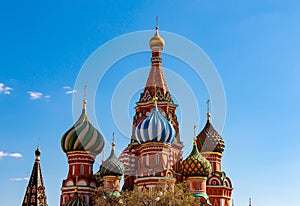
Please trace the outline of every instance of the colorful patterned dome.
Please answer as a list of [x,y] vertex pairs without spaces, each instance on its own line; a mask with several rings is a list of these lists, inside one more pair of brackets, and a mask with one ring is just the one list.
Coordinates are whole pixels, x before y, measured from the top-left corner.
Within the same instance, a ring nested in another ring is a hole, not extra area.
[[112,149],[110,155],[107,160],[104,161],[100,167],[98,174],[103,177],[104,176],[121,176],[123,175],[124,167],[122,163],[119,160],[116,155],[114,151],[114,147],[115,145],[116,144],[112,143]]
[[85,151],[90,152],[95,154],[99,154],[102,150],[104,146],[104,141],[103,137],[100,133],[90,122],[86,114],[86,100],[84,100],[83,103],[83,107],[82,112],[79,118],[76,122],[62,137],[61,142],[61,146],[64,152],[66,153],[74,151]]
[[197,142],[198,148],[200,152],[215,152],[222,153],[224,150],[225,146],[223,138],[222,138],[214,128],[210,122],[209,116],[210,117],[209,113],[208,112],[207,117],[208,117],[207,122],[205,126],[201,132],[197,135]]
[[193,177],[197,176],[204,177],[208,177],[212,170],[211,164],[210,163],[206,158],[201,155],[197,147],[196,142],[196,138],[194,141],[193,149],[189,156],[182,162],[181,168],[183,176],[188,177],[194,176]]
[[155,102],[155,105],[148,116],[148,117],[141,121],[138,125],[136,129],[135,136],[136,134],[136,139],[141,145],[141,143],[152,142],[160,142],[171,143],[174,141],[175,131],[171,123],[166,119],[165,119],[159,111]]
[[82,201],[78,195],[78,194],[79,193],[75,192],[72,198],[69,202],[64,203],[64,206],[86,206],[86,204]]
[[161,38],[158,32],[158,26],[156,26],[156,32],[154,36],[150,39],[149,44],[149,45],[151,49],[156,48],[160,48],[158,49],[162,50],[165,44],[164,40]]

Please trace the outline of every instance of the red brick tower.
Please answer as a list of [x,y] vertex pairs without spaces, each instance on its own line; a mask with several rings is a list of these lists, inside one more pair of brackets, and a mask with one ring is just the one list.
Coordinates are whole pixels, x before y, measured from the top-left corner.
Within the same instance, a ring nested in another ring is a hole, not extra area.
[[[212,172],[207,180],[207,186],[206,191],[212,205],[213,206],[230,206],[232,191],[233,190],[232,186],[231,181],[224,171],[222,171],[222,159],[223,153],[225,146],[223,139],[214,128],[210,121],[209,106],[208,108],[207,117],[207,121],[205,126],[201,132],[197,136],[197,145],[199,150],[204,157],[209,160],[212,166]],[[207,104],[210,102],[208,100]]]
[[99,132],[90,122],[86,114],[86,104],[87,102],[84,98],[82,112],[79,118],[76,122],[63,136],[61,140],[61,145],[62,149],[66,154],[68,159],[69,169],[67,177],[62,184],[60,205],[63,206],[67,202],[71,200],[74,194],[74,190],[76,189],[76,195],[77,195],[76,199],[81,199],[87,206],[91,206],[91,196],[96,186],[95,178],[93,174],[93,166],[95,159],[96,155],[102,151],[104,144],[103,136]]
[[[143,92],[140,96],[139,100],[136,104],[135,110],[136,112],[133,118],[133,122],[131,142],[121,155],[121,160],[125,167],[124,182],[124,188],[131,189],[133,188],[135,179],[140,174],[137,174],[139,164],[144,161],[139,158],[149,158],[153,161],[156,161],[155,158],[163,160],[164,163],[168,162],[172,170],[172,176],[177,180],[182,180],[182,176],[179,172],[180,164],[182,160],[182,151],[183,145],[180,139],[178,121],[177,123],[176,108],[177,106],[173,101],[164,76],[161,63],[162,63],[161,53],[164,46],[164,41],[160,36],[158,32],[158,26],[156,26],[156,31],[154,37],[148,42],[152,52],[151,66],[146,85]],[[143,147],[137,140],[135,136],[136,127],[140,124],[140,122],[149,116],[154,107],[153,97],[157,96],[157,108],[163,117],[170,122],[175,131],[175,140],[167,146],[164,144],[148,144],[148,146],[153,146],[152,150],[143,143]],[[149,150],[153,151],[157,150],[160,153],[158,158],[156,155],[152,156],[155,152],[151,152],[147,155],[150,157],[141,157],[141,151]],[[167,168],[164,166],[163,171]],[[152,174],[154,171],[150,171]],[[154,169],[149,168],[150,170]]]

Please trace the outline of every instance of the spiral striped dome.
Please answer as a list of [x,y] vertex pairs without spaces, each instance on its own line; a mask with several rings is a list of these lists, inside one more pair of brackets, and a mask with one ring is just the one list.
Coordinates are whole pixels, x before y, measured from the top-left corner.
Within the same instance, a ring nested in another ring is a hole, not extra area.
[[222,154],[224,150],[225,146],[224,140],[223,139],[221,135],[215,130],[213,126],[210,122],[209,117],[209,113],[208,115],[208,119],[206,124],[202,131],[197,135],[197,143],[199,151],[204,152],[217,152]]
[[104,141],[103,137],[100,133],[90,122],[86,114],[86,102],[84,99],[83,104],[83,109],[81,114],[79,118],[73,126],[62,136],[61,143],[62,150],[66,153],[74,151],[85,151],[90,152],[95,154],[99,154],[102,150],[104,146]]
[[152,142],[160,142],[171,143],[174,141],[175,131],[171,123],[166,119],[165,119],[159,111],[157,107],[158,106],[154,106],[150,113],[148,117],[141,121],[138,125],[135,132],[136,139],[141,145],[141,143]]
[[192,177],[190,176],[196,177],[194,176],[204,177],[208,177],[212,170],[211,164],[210,163],[206,158],[201,155],[196,144],[196,140],[194,140],[193,150],[192,151],[188,157],[182,162],[181,169],[183,176],[188,177]]
[[82,201],[78,195],[78,194],[79,193],[75,192],[72,198],[69,202],[64,203],[64,206],[86,206],[86,204]]
[[122,176],[124,171],[124,166],[117,157],[114,151],[114,147],[115,145],[116,144],[112,143],[112,148],[109,158],[104,161],[100,167],[99,172],[100,176]]

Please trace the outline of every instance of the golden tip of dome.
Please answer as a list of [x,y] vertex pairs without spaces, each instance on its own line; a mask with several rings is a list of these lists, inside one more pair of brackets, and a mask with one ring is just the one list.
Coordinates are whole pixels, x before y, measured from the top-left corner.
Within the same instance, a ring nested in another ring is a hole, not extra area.
[[207,120],[210,120],[210,115],[211,117],[210,113],[207,113],[206,117],[207,115]]
[[158,98],[157,99],[156,94],[153,99],[154,106],[157,106],[157,102]]
[[164,40],[160,37],[158,30],[158,26],[156,26],[156,28],[155,35],[150,39],[149,44],[150,48],[153,49],[151,48],[156,48],[163,49],[163,48],[165,44]]

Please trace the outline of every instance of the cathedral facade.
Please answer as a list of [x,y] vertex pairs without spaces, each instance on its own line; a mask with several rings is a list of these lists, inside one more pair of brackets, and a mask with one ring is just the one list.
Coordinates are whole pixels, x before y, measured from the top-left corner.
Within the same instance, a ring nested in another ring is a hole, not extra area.
[[225,145],[223,138],[214,128],[210,119],[210,113],[207,111],[207,123],[197,136],[196,131],[194,137],[184,137],[194,139],[193,148],[187,158],[183,159],[182,150],[184,146],[180,136],[179,125],[176,113],[177,105],[173,100],[165,79],[162,67],[162,58],[161,54],[165,43],[159,34],[157,26],[155,34],[150,40],[149,44],[152,54],[150,72],[144,89],[136,103],[135,112],[133,119],[131,140],[118,158],[114,150],[115,144],[113,140],[110,157],[104,160],[97,173],[93,175],[93,166],[96,155],[102,152],[104,144],[103,136],[90,122],[86,114],[86,99],[83,100],[82,114],[73,126],[62,136],[61,143],[62,150],[66,153],[69,167],[67,177],[62,183],[60,205],[83,205],[92,206],[91,196],[96,187],[100,185],[116,196],[120,196],[121,185],[119,180],[124,176],[123,190],[132,190],[133,188],[154,187],[162,180],[171,180],[174,184],[186,181],[190,192],[201,205],[224,206],[230,206],[233,187],[230,179],[222,169],[222,158]]

